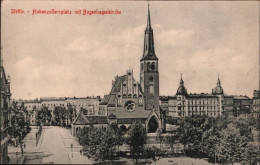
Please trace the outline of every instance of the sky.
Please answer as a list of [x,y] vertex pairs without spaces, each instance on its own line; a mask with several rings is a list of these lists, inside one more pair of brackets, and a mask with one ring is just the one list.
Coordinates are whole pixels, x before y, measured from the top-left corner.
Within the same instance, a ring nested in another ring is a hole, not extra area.
[[[32,99],[42,97],[69,97],[102,96],[109,93],[115,76],[125,74],[127,69],[133,69],[135,79],[139,81],[140,60],[143,52],[144,32],[147,20],[147,1],[113,1],[109,2],[105,1],[13,1],[7,1],[2,2],[1,21],[2,19],[1,40],[3,63],[6,73],[10,74],[12,98]],[[160,95],[175,95],[179,84],[181,72],[182,73],[185,86],[189,93],[210,93],[217,83],[218,73],[225,93],[229,95],[247,95],[252,97],[253,91],[259,87],[259,2],[255,1],[211,1],[167,1],[157,2],[151,1],[150,6],[152,27],[154,32],[155,51],[159,61]],[[53,9],[59,10],[68,9],[72,11],[80,9],[93,10],[120,10],[122,14],[114,15],[31,15],[32,9],[40,9],[44,10]],[[11,14],[11,9],[22,9],[31,12],[24,14]]]

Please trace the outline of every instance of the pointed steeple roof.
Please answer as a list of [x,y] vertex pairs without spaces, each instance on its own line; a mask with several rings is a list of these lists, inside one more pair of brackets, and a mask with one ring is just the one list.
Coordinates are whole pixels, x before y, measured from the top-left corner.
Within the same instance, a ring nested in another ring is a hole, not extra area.
[[184,85],[184,82],[182,78],[182,72],[181,75],[180,85]]
[[184,86],[184,82],[182,78],[182,74],[181,73],[181,78],[179,88],[178,86],[177,93],[175,94],[180,95],[187,95],[187,90]]
[[145,30],[144,41],[144,47],[143,56],[141,60],[141,61],[144,60],[158,60],[158,59],[155,54],[154,45],[153,30],[151,26],[150,9],[150,4],[148,4],[148,13],[147,22],[147,26]]
[[217,86],[221,86],[221,82],[219,78],[219,73],[218,75]]
[[218,75],[217,86],[213,89],[212,90],[212,94],[224,94],[223,88],[221,86],[221,82],[219,77],[219,73]]
[[148,2],[148,12],[147,25],[147,29],[151,28],[151,24],[150,13],[150,4]]

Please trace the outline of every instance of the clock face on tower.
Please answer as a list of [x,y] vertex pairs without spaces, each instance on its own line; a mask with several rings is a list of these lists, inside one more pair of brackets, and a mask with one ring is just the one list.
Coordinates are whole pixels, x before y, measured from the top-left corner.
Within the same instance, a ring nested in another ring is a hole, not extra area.
[[135,105],[133,101],[127,101],[125,104],[125,110],[129,112],[131,112],[135,110]]

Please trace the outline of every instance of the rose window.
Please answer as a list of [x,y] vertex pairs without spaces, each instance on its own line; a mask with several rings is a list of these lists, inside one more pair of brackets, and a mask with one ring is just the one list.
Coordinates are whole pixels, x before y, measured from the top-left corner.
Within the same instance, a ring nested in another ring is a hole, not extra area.
[[130,112],[135,110],[135,105],[133,101],[128,101],[125,103],[125,107],[126,111],[130,111]]

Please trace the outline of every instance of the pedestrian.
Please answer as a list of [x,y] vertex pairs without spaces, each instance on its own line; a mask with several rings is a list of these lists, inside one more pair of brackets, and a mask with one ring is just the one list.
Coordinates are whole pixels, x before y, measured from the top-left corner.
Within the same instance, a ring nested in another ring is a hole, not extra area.
[[82,149],[80,149],[80,155],[82,155]]

